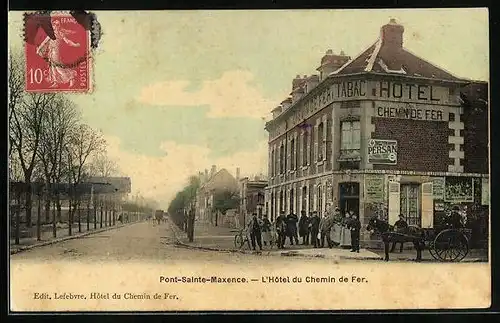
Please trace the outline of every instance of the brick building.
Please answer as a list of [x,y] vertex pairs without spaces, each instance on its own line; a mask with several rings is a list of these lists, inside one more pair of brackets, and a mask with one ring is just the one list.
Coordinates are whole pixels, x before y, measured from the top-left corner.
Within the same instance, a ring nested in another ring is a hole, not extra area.
[[[403,47],[404,27],[392,20],[381,28],[380,36],[375,43],[352,59],[343,53],[336,55],[330,50],[324,56],[318,69],[320,75],[297,77],[293,80],[291,96],[273,110],[273,119],[265,125],[269,135],[269,182],[266,192],[267,212],[273,220],[280,211],[300,213],[300,210],[324,212],[329,200],[340,207],[342,211],[352,210],[359,214],[364,229],[370,217],[375,215],[386,218],[392,225],[401,213],[409,223],[425,227],[433,226],[437,214],[456,204],[469,206],[469,210],[487,209],[484,197],[488,191],[488,84],[460,78],[420,58]],[[363,229],[362,240],[366,244],[374,239]]]

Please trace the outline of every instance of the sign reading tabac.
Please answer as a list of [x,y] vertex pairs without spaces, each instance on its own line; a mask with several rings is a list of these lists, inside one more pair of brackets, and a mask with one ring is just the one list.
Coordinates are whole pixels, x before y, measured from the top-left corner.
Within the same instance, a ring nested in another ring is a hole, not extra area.
[[368,150],[367,154],[368,159],[368,163],[373,164],[397,165],[397,140],[390,140],[370,139],[368,142]]

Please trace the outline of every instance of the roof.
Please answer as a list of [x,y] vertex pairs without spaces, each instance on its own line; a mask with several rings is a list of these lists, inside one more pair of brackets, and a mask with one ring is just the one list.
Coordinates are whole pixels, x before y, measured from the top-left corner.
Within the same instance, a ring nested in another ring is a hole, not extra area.
[[[331,74],[336,75],[341,75],[370,72],[389,74],[395,74],[443,80],[457,81],[462,79],[416,55],[403,47],[396,50],[382,50],[382,42],[380,37],[377,41]],[[394,70],[388,67],[394,65],[401,66],[401,69]]]
[[223,168],[213,175],[207,182],[203,184],[200,188],[207,190],[229,190],[233,191],[237,190],[238,186],[236,179],[225,169]]

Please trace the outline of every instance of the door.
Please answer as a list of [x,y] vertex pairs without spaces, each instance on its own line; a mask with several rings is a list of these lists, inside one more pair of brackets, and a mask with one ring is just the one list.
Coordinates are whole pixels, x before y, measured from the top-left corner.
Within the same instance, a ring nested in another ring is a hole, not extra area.
[[349,182],[345,183],[339,183],[339,207],[341,214],[345,214],[349,211],[353,211],[359,218],[359,183],[355,182]]
[[401,184],[400,205],[400,211],[409,225],[421,226],[420,205],[420,201],[419,194],[420,184]]

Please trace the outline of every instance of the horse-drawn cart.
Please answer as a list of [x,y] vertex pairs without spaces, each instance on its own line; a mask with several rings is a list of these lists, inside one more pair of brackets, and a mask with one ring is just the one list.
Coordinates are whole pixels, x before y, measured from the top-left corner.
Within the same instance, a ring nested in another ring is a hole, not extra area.
[[374,216],[370,221],[367,228],[369,231],[373,230],[381,236],[385,249],[385,260],[389,261],[389,244],[393,243],[392,251],[396,243],[413,243],[417,253],[417,261],[421,261],[422,250],[428,249],[432,257],[436,260],[447,262],[458,262],[465,258],[469,251],[469,242],[471,234],[470,229],[452,227],[448,224],[439,227],[431,228],[423,228],[411,225],[403,232],[394,231],[393,226],[388,224],[388,222],[381,220]]

